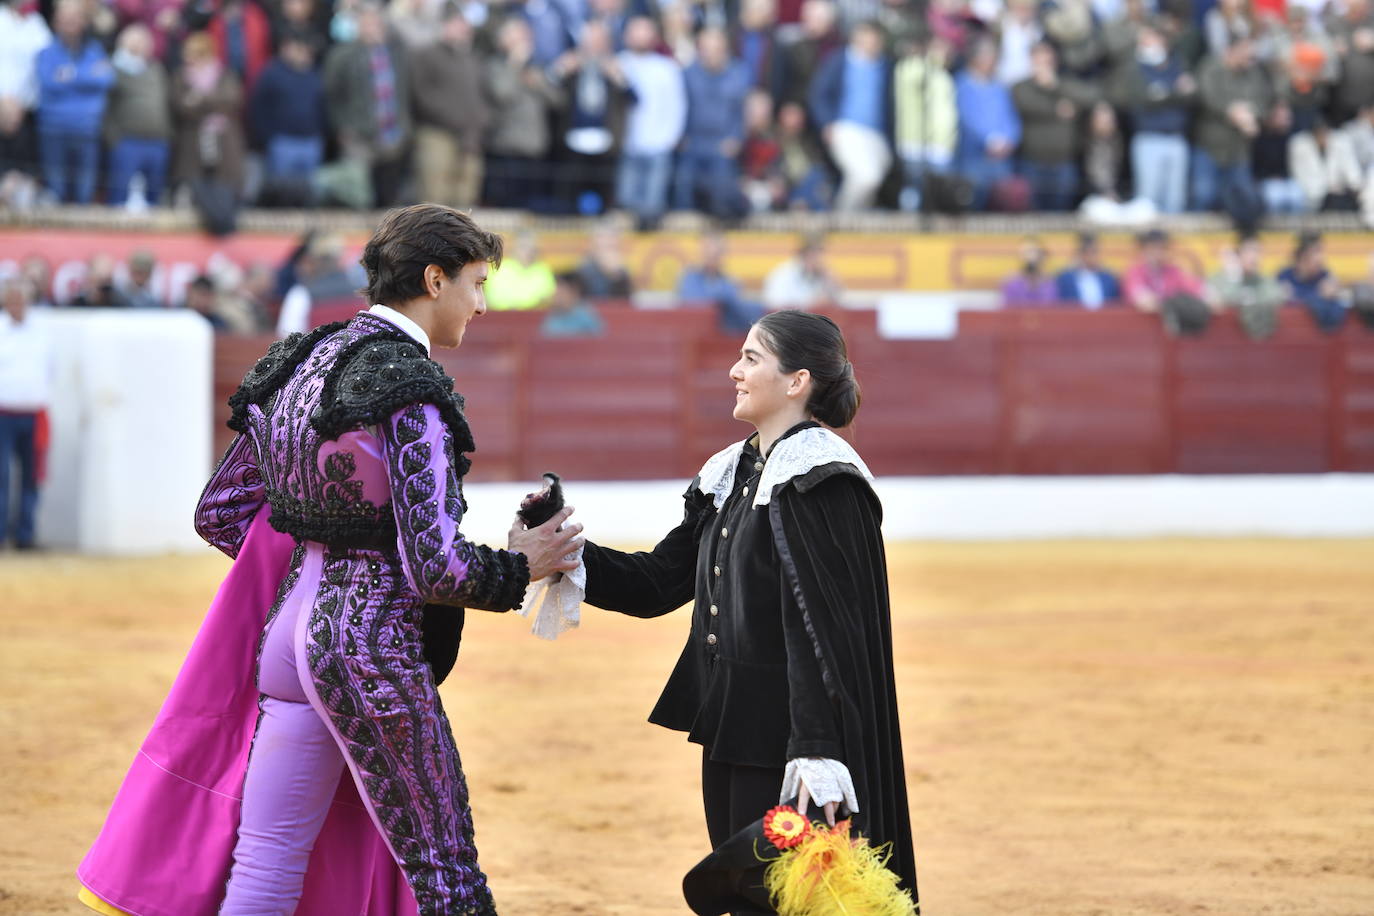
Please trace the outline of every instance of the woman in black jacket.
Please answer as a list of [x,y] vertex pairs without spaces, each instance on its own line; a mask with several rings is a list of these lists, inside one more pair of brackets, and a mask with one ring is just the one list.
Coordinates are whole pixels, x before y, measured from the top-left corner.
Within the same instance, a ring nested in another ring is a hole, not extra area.
[[639,617],[660,616],[695,598],[690,638],[649,720],[703,745],[702,784],[708,830],[714,847],[755,821],[783,798],[797,797],[803,814],[813,802],[832,824],[841,805],[855,815],[854,825],[875,845],[891,844],[890,867],[915,897],[916,886],[893,675],[886,565],[880,526],[882,511],[865,464],[848,443],[826,427],[847,427],[859,407],[860,394],[839,327],[823,316],[788,310],[767,315],[754,325],[730,374],[737,391],[734,416],[755,426],[757,433],[710,458],[686,493],[684,519],[652,551],[629,554],[586,543],[587,603]]

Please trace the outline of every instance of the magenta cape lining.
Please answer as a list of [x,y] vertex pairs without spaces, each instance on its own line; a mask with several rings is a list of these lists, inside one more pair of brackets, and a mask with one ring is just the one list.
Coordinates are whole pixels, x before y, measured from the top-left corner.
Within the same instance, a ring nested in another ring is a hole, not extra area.
[[[102,830],[76,873],[93,894],[134,916],[214,916],[222,900],[238,826],[242,782],[258,713],[255,664],[260,633],[290,563],[294,539],[271,529],[262,510],[254,519],[239,555],[217,593],[168,696],[116,796]],[[311,857],[297,916],[417,916],[415,899],[350,778],[343,778]]]

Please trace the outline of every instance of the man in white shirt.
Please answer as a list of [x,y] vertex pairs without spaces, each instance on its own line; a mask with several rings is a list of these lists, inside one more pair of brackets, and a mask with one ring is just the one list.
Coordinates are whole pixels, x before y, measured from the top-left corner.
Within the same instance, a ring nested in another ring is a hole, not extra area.
[[818,235],[805,238],[796,256],[781,264],[769,273],[764,285],[763,298],[765,306],[771,309],[792,308],[808,308],[837,304],[841,290],[839,284],[824,263],[824,238]]
[[673,153],[682,137],[687,117],[687,99],[682,70],[676,60],[658,52],[659,35],[656,24],[649,17],[635,17],[627,23],[624,37],[626,50],[619,55],[619,62],[634,95],[634,102],[628,115],[616,187],[618,205],[634,213],[640,225],[646,228],[654,226],[665,211],[671,174]]
[[53,344],[41,316],[36,316],[29,306],[31,296],[25,283],[19,279],[9,279],[0,286],[0,408],[0,548],[11,538],[10,473],[12,460],[17,459],[20,473],[19,504],[12,536],[18,550],[32,549],[35,545],[35,518],[38,496],[39,445],[38,440],[39,416],[49,404],[55,365]]
[[37,102],[38,88],[35,62],[38,53],[52,42],[52,33],[37,10],[23,11],[17,2],[0,0],[0,194],[10,198],[19,193],[19,184],[24,185],[30,194],[36,190],[37,184],[21,177],[35,168],[36,152],[30,114]]

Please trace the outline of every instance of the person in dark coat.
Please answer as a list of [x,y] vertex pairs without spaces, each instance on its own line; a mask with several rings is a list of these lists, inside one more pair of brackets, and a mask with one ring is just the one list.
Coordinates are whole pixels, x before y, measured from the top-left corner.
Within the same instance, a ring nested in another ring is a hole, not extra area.
[[1099,243],[1095,234],[1085,232],[1080,234],[1074,263],[1056,276],[1056,297],[1059,302],[1081,304],[1085,309],[1094,310],[1108,304],[1114,304],[1120,299],[1120,284],[1118,278],[1101,265]]
[[628,107],[634,100],[633,91],[613,52],[610,34],[603,21],[591,20],[582,29],[577,48],[562,55],[551,69],[568,103],[559,112],[558,134],[562,141],[556,194],[570,210],[587,214],[603,212],[612,199],[615,169],[622,142]]
[[265,166],[269,180],[279,185],[293,180],[308,183],[323,160],[327,127],[322,79],[314,66],[316,48],[309,33],[292,28],[283,32],[277,56],[263,70],[252,92],[249,114],[255,137],[266,152]]
[[173,153],[173,178],[179,184],[188,184],[200,179],[211,179],[224,185],[237,196],[242,190],[245,162],[245,140],[242,127],[243,91],[238,78],[215,57],[213,40],[206,32],[189,35],[183,46],[183,65],[173,80],[172,107],[178,124]]
[[1289,300],[1301,304],[1309,313],[1316,325],[1325,332],[1332,332],[1340,328],[1346,318],[1347,306],[1341,295],[1340,283],[1326,266],[1323,242],[1319,235],[1306,233],[1299,237],[1294,253],[1292,264],[1281,271],[1276,278],[1287,291]]
[[483,179],[482,136],[492,118],[482,87],[482,62],[473,47],[471,25],[457,3],[447,3],[443,8],[438,40],[416,51],[412,58],[412,85],[426,88],[414,94],[415,134],[415,161],[421,197],[426,201],[467,209],[479,203]]
[[752,327],[730,376],[737,390],[734,416],[755,426],[757,433],[710,458],[686,492],[684,519],[650,552],[628,554],[586,542],[586,603],[633,616],[656,617],[694,600],[689,639],[649,721],[688,734],[688,741],[702,745],[702,786],[710,841],[718,847],[782,800],[797,796],[800,811],[833,823],[840,807],[852,812],[855,827],[875,845],[892,844],[888,866],[915,898],[916,884],[893,671],[886,563],[880,526],[882,510],[863,459],[831,429],[847,426],[861,400],[839,328],[826,317],[797,311],[769,313]]
[[334,47],[325,58],[323,76],[326,111],[345,161],[367,172],[364,197],[371,197],[377,206],[390,206],[398,197],[408,176],[413,127],[411,69],[406,49],[400,41],[389,36],[381,8],[370,0],[361,4],[357,12],[358,39]]

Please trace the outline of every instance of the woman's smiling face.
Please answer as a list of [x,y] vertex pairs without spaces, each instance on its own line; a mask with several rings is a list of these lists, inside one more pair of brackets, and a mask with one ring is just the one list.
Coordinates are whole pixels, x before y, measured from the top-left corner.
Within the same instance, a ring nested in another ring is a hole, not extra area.
[[741,350],[741,357],[730,370],[730,378],[734,381],[737,393],[733,414],[736,419],[758,425],[779,412],[787,409],[792,405],[787,393],[795,380],[795,374],[782,373],[778,358],[765,345],[756,327],[751,329]]

